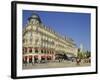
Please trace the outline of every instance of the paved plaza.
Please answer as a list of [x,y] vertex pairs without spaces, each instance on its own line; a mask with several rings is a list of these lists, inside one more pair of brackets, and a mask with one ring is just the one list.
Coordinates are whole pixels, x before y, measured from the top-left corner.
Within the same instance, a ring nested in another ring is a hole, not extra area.
[[85,63],[81,62],[80,64],[75,63],[77,62],[67,61],[64,61],[60,62],[54,62],[42,63],[36,64],[38,63],[34,64],[30,64],[32,63],[25,65],[24,63],[23,65],[23,69],[37,69],[50,68],[58,68],[71,67],[79,67],[90,66],[92,64],[90,63]]

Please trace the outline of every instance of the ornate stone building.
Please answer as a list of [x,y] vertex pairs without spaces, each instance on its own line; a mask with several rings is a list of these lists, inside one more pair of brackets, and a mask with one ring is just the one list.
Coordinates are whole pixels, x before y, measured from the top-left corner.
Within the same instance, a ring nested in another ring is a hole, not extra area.
[[65,37],[60,35],[52,29],[51,28],[44,25],[41,20],[39,16],[35,13],[32,13],[34,14],[30,17],[29,17],[27,25],[23,28],[23,60],[29,62],[33,62],[33,63],[37,61],[46,60],[50,61],[55,60],[56,54],[62,54],[74,56],[77,56],[77,48],[75,42],[70,38]]

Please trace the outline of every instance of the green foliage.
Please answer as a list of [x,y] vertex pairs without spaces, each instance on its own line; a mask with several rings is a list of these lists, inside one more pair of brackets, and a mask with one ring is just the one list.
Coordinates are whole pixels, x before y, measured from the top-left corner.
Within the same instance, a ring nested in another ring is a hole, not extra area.
[[77,56],[78,57],[82,59],[83,58],[87,58],[91,57],[91,52],[90,51],[82,52],[78,51]]
[[83,57],[83,53],[82,52],[78,52],[78,57],[82,59]]
[[91,52],[89,51],[86,52],[86,56],[87,58],[91,57]]

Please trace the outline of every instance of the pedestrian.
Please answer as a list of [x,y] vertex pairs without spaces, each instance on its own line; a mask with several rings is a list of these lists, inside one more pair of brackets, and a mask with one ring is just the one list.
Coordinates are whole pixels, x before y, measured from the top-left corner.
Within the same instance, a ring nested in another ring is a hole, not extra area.
[[79,65],[80,65],[81,59],[79,58],[76,59],[76,64]]

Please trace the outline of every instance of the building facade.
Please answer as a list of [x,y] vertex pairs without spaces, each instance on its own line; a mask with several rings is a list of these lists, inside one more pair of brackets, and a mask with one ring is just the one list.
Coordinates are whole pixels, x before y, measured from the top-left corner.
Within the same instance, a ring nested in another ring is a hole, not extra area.
[[62,36],[49,27],[45,26],[42,22],[39,16],[39,15],[36,14],[36,13],[32,13],[34,14],[30,17],[29,16],[27,24],[23,29],[23,61],[28,63],[33,62],[31,63],[36,63],[36,62],[38,63],[42,61],[42,60],[49,61],[54,61],[56,59],[56,55],[59,54],[61,54],[73,56],[77,56],[77,48],[75,42],[70,38],[69,38]]

